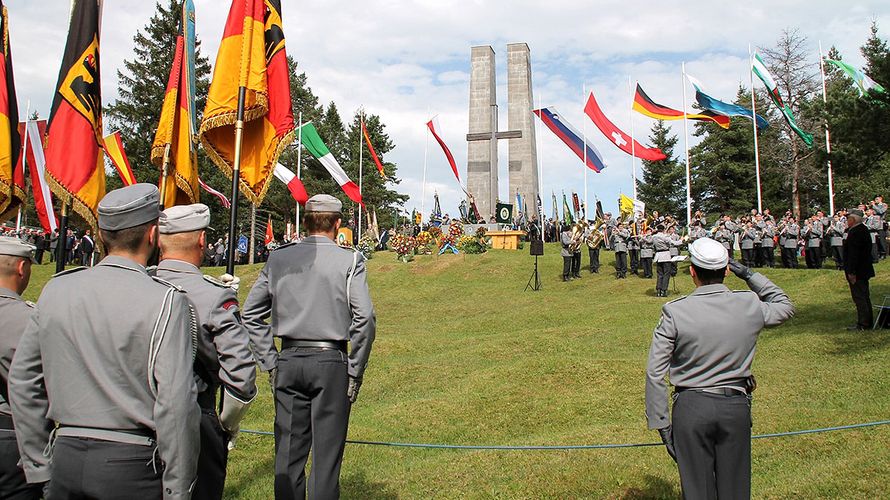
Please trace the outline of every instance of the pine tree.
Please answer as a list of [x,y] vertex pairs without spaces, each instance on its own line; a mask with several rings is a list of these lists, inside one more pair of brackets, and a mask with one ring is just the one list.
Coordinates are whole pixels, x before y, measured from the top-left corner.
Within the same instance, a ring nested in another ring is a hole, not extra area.
[[677,135],[670,135],[670,129],[666,127],[664,121],[660,120],[653,125],[649,139],[653,146],[660,149],[668,157],[664,160],[656,162],[642,160],[643,174],[642,179],[637,179],[637,191],[639,199],[646,203],[647,213],[656,210],[663,214],[669,214],[677,216],[685,212],[686,201],[685,166],[674,157],[674,149],[678,140]]

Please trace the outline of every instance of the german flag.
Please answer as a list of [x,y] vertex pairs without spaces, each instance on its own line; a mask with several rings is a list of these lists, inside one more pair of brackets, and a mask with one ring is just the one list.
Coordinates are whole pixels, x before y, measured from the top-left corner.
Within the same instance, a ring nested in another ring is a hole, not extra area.
[[251,202],[259,204],[265,195],[279,155],[294,138],[294,124],[281,15],[280,0],[233,0],[219,51],[199,133],[204,148],[211,160],[230,177],[233,171],[235,126],[239,88],[246,88],[242,158],[239,183],[241,190]]
[[105,153],[117,171],[122,181],[124,186],[131,186],[137,182],[123,145],[120,131],[117,131],[104,138],[103,144]]
[[93,234],[98,233],[96,209],[105,192],[105,184],[100,83],[99,30],[101,11],[100,4],[97,0],[74,0],[68,37],[47,128],[46,149],[46,167],[47,181],[53,193],[65,204],[71,203],[72,208],[93,228]]
[[728,129],[730,124],[729,116],[718,115],[709,111],[705,111],[695,114],[689,114],[655,103],[643,90],[639,84],[637,84],[633,105],[633,109],[640,113],[655,119],[662,120],[681,120],[685,117],[691,120],[704,121],[713,121],[723,128]]
[[[21,155],[21,135],[19,129],[18,112],[13,73],[11,52],[9,44],[8,27],[8,15],[6,7],[0,2],[0,10],[2,14],[0,21],[0,33],[2,33],[2,47],[0,47],[0,91],[0,220],[6,220],[13,214],[25,198],[23,171],[18,177],[15,171]],[[17,176],[22,182],[16,182]]]
[[[164,197],[163,204],[166,209],[175,205],[196,203],[199,199],[199,189],[194,120],[195,100],[191,80],[194,74],[195,33],[194,29],[195,19],[193,3],[189,0],[183,2],[179,33],[176,40],[175,52],[159,123],[151,152],[151,161],[162,170],[159,188]],[[168,169],[165,185],[164,168]]]

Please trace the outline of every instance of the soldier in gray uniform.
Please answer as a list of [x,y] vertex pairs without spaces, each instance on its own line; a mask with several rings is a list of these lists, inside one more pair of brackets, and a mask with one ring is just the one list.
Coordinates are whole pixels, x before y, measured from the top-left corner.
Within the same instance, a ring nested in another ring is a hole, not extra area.
[[780,231],[782,239],[782,259],[783,267],[788,268],[798,268],[798,259],[797,255],[798,249],[798,239],[800,235],[800,229],[794,218],[788,217]]
[[846,229],[846,217],[842,216],[842,212],[834,215],[832,225],[831,225],[828,233],[830,241],[831,251],[837,270],[844,270],[844,260],[843,249],[844,237]]
[[640,222],[635,220],[631,222],[631,236],[627,242],[629,265],[631,274],[638,275],[638,271],[640,266],[640,243],[639,241],[642,235],[642,227]]
[[651,229],[647,228],[640,239],[640,258],[643,271],[643,277],[650,280],[653,276],[652,268],[653,260],[655,254],[654,249],[654,241]]
[[708,236],[708,232],[703,227],[701,222],[697,221],[693,221],[692,226],[689,233],[689,241],[692,242],[698,239]]
[[630,233],[627,229],[625,224],[621,222],[613,232],[612,237],[612,246],[615,253],[615,259],[616,279],[625,279],[627,271],[627,242],[630,237]]
[[739,244],[741,252],[742,262],[745,266],[754,267],[755,257],[755,241],[757,237],[753,224],[749,222],[745,226],[741,231],[739,237]]
[[673,240],[669,234],[665,233],[663,226],[657,226],[656,232],[653,236],[653,244],[655,255],[654,259],[657,269],[656,292],[656,297],[666,297],[672,269],[674,262],[672,262],[671,250],[676,244],[676,240]]
[[776,229],[775,224],[772,220],[765,220],[761,230],[761,258],[764,266],[771,268],[775,266],[774,253]]
[[881,223],[877,236],[879,256],[881,259],[886,258],[888,253],[887,248],[887,232],[884,221],[887,210],[887,204],[883,203],[883,197],[879,195],[872,202],[871,207],[875,215],[879,218]]
[[821,220],[814,217],[806,221],[802,236],[806,243],[806,252],[805,259],[807,268],[816,269],[821,268],[822,261],[821,254],[821,249],[823,232]]
[[160,262],[156,272],[158,277],[184,289],[198,314],[200,329],[197,339],[197,353],[194,366],[198,394],[197,399],[202,412],[200,429],[201,449],[198,462],[197,477],[193,499],[222,499],[225,480],[229,441],[233,441],[238,432],[241,420],[257,393],[255,360],[249,346],[249,335],[241,321],[235,289],[218,280],[203,275],[199,269],[207,243],[205,229],[210,225],[210,210],[205,204],[174,206],[162,212],[159,221]]
[[574,259],[574,253],[569,249],[572,239],[572,230],[570,225],[564,224],[560,233],[561,255],[563,258],[563,281],[566,282],[574,279],[573,273]]
[[[786,294],[764,276],[728,258],[727,249],[714,240],[703,237],[690,245],[691,275],[697,288],[690,295],[665,304],[660,321],[654,331],[647,368],[646,389],[646,412],[649,428],[658,430],[669,454],[678,464],[684,498],[750,498],[751,460],[751,391],[754,387],[751,370],[757,340],[762,328],[781,324],[794,315],[794,307]],[[722,284],[728,268],[748,284],[751,291],[732,291]],[[666,375],[674,387],[673,418],[669,418]]]
[[879,240],[879,234],[883,227],[883,223],[880,217],[876,215],[874,209],[868,209],[865,214],[866,216],[864,223],[870,234],[872,245],[872,259],[873,263],[877,263],[880,259],[881,246]]
[[31,265],[35,261],[32,255],[34,249],[17,238],[2,236],[0,240],[0,316],[4,325],[0,335],[0,498],[28,500],[41,498],[42,492],[39,485],[29,485],[19,464],[20,456],[14,429],[8,394],[9,369],[18,344],[34,309],[34,305],[23,300],[20,294],[27,288],[31,273]]
[[[368,288],[364,258],[359,253],[338,247],[334,241],[341,223],[342,203],[330,195],[315,195],[305,205],[304,225],[309,236],[296,244],[284,245],[272,253],[244,304],[243,317],[251,335],[255,353],[262,369],[266,371],[278,368],[273,377],[276,405],[275,430],[275,499],[305,499],[307,487],[305,468],[310,450],[313,454],[311,474],[308,481],[309,498],[338,498],[340,469],[344,450],[351,404],[355,402],[369,358],[376,330],[376,318]],[[281,337],[281,353],[276,352],[272,337]],[[263,321],[270,317],[271,325]]]
[[674,257],[678,257],[680,254],[680,248],[683,242],[682,237],[676,233],[676,225],[670,225],[667,230],[667,234],[671,241],[671,246],[669,251],[672,259],[670,263],[671,264],[670,273],[671,277],[676,276],[678,271],[678,264],[676,260],[673,260]]
[[145,265],[156,248],[160,193],[151,184],[137,184],[107,193],[98,206],[100,237],[109,255],[94,267],[57,274],[44,288],[15,355],[10,373],[10,400],[25,473],[30,484],[50,481],[47,498],[97,498],[188,499],[194,483],[199,443],[199,413],[193,370],[197,326],[195,314],[184,293],[147,275]]

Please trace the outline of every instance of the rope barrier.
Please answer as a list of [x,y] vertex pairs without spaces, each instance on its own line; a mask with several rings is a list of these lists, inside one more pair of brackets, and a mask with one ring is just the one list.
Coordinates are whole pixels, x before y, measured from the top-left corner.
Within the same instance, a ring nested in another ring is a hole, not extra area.
[[[526,451],[533,450],[578,450],[601,449],[631,448],[657,446],[663,446],[662,442],[652,443],[630,443],[612,444],[535,446],[537,445],[464,445],[417,443],[409,443],[374,441],[347,440],[349,444],[410,448],[433,449],[466,450]],[[872,427],[890,424],[890,420],[863,423],[840,426],[765,434],[752,436],[752,439],[763,439],[821,433]],[[244,429],[242,433],[266,436],[274,436],[273,432]]]

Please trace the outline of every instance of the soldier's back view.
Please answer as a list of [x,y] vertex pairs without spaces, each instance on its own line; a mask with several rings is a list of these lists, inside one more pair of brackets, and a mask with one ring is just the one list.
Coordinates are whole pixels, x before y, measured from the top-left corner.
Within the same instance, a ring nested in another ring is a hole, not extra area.
[[151,278],[144,267],[156,245],[159,195],[154,185],[138,184],[111,192],[99,203],[99,233],[109,255],[94,268],[60,274],[45,286],[38,303],[39,313],[32,316],[15,356],[10,373],[10,397],[25,473],[30,484],[50,481],[49,498],[188,498],[193,484],[198,447],[198,410],[192,366],[194,357],[194,316],[184,294]]

